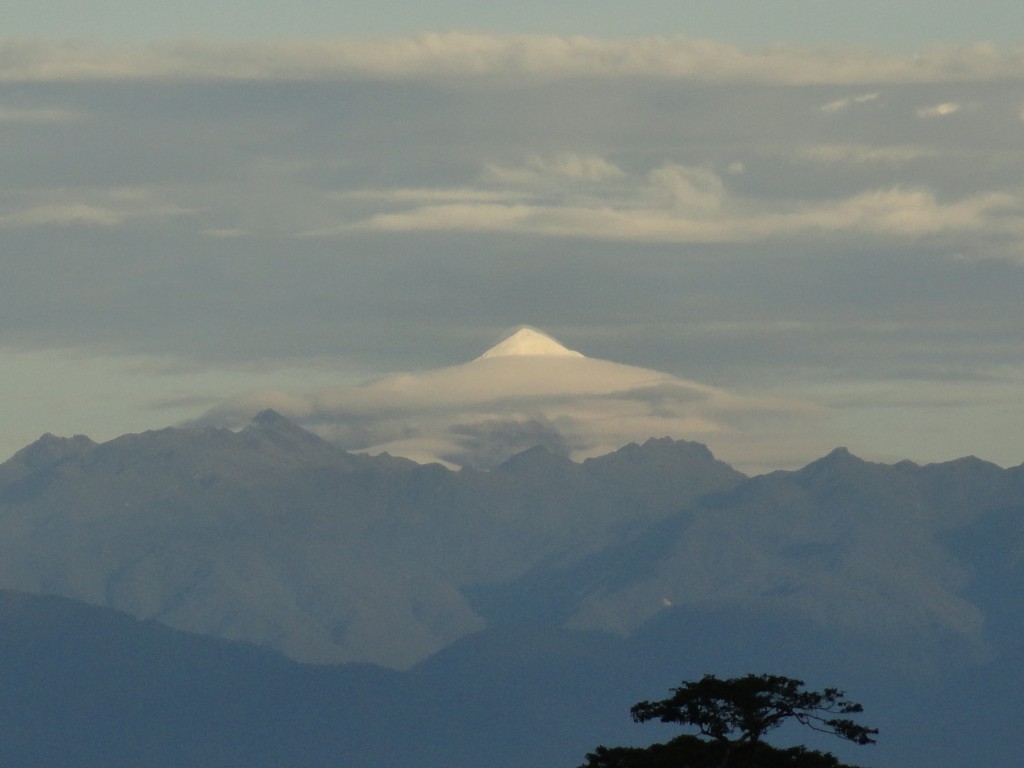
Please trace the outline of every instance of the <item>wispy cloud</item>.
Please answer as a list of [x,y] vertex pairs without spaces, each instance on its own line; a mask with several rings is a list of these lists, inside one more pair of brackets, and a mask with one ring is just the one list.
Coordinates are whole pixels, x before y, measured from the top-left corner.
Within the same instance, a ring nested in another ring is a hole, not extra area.
[[[450,32],[396,38],[274,41],[229,44],[190,40],[135,47],[109,48],[72,43],[6,41],[0,44],[0,81],[38,81],[143,78],[170,78],[202,80],[295,79],[473,80],[516,81],[524,78],[637,77],[732,82],[804,84],[854,84],[976,80],[1024,76],[1024,53],[1002,51],[992,46],[936,47],[909,57],[856,48],[823,50],[781,45],[751,52],[718,42],[677,37],[606,39],[581,36],[527,36]],[[844,99],[825,107],[842,110]],[[874,98],[872,93],[851,100]]]
[[826,145],[811,145],[802,150],[802,155],[814,161],[826,164],[865,165],[875,164],[884,165],[898,165],[907,163],[936,153],[925,147],[912,145],[890,146],[875,146],[863,144],[828,144]]
[[[513,190],[495,191],[465,187],[457,188],[410,188],[349,190],[330,194],[331,199],[342,201],[359,201],[383,203],[480,203],[505,202],[517,196]],[[519,197],[526,200],[530,197],[530,193],[522,192]]]
[[625,177],[625,173],[618,167],[597,155],[566,152],[550,157],[531,155],[521,166],[511,166],[487,163],[483,179],[487,181],[535,187],[568,182],[601,182]]
[[0,104],[0,124],[67,124],[80,122],[87,119],[87,115],[81,112],[64,108],[36,107],[17,107]]
[[212,238],[225,239],[233,239],[246,237],[253,234],[247,230],[240,228],[217,228],[211,229],[201,230],[199,234]]
[[961,105],[956,103],[949,102],[945,102],[936,105],[919,109],[916,113],[918,117],[925,118],[943,117],[954,114],[961,110]]
[[0,229],[13,229],[55,226],[59,227],[80,226],[108,228],[119,227],[134,219],[145,219],[184,215],[191,211],[174,203],[163,200],[153,191],[141,188],[121,187],[109,189],[56,189],[37,191],[30,194],[31,201],[9,203],[6,211],[0,210]]
[[834,113],[843,111],[854,105],[867,103],[877,100],[880,95],[878,92],[872,92],[850,97],[846,97],[829,102],[821,107],[821,111],[829,113]]
[[[612,164],[590,157],[585,164],[569,164],[591,170],[572,174],[550,172],[564,165],[532,158],[521,167],[487,165],[481,177],[483,192],[475,199],[460,188],[447,203],[438,190],[431,190],[421,205],[377,213],[351,223],[306,233],[315,236],[341,235],[355,231],[409,231],[503,232],[616,241],[697,243],[750,242],[772,238],[791,238],[808,234],[827,235],[861,234],[910,238],[945,233],[985,230],[1012,232],[1022,201],[1006,193],[969,196],[957,201],[940,202],[929,189],[894,187],[867,191],[834,200],[774,201],[746,198],[731,193],[720,175],[707,168],[668,163],[631,177]],[[818,154],[837,158],[889,160],[912,157],[918,150],[907,149],[877,150],[873,159],[866,148],[834,148]],[[413,201],[415,197],[407,192],[392,198],[391,202]]]

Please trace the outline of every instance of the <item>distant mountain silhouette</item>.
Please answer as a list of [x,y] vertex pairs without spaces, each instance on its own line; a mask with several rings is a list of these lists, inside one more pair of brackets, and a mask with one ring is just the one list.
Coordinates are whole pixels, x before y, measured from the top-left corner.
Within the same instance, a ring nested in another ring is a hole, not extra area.
[[161,621],[174,627],[271,646],[306,661],[370,661],[403,668],[486,624],[464,596],[473,586],[516,579],[538,563],[577,560],[744,478],[699,446],[658,440],[579,465],[556,455],[533,449],[492,472],[453,471],[385,456],[371,457],[346,453],[273,412],[263,412],[245,429],[170,429],[125,436],[98,446],[85,438],[44,437],[0,466],[0,587],[63,595]]
[[[814,687],[840,685],[865,704],[883,736],[870,754],[840,755],[850,762],[882,766],[1016,766],[1023,741],[1016,718],[1024,703],[1024,466],[1005,470],[972,457],[929,466],[867,463],[841,448],[799,470],[746,478],[694,443],[658,438],[577,464],[542,447],[528,449],[488,472],[346,453],[271,411],[241,430],[167,429],[96,444],[84,437],[43,437],[0,466],[0,589],[0,657],[0,765],[261,765],[456,768],[577,765],[596,743],[647,743],[665,732],[629,723],[628,708],[636,699],[657,697],[685,677],[765,671],[803,678]],[[332,667],[297,662],[375,662]]]

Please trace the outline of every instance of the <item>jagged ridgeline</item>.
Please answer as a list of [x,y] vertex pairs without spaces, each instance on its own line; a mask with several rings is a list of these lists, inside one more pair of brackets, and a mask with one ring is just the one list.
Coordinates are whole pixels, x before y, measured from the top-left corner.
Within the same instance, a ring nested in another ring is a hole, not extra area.
[[[911,767],[970,751],[969,739],[955,740],[949,719],[970,720],[986,696],[1004,712],[1019,711],[1024,625],[1024,473],[969,458],[933,466],[869,464],[840,449],[800,470],[747,478],[695,443],[658,438],[578,463],[539,447],[519,453],[491,471],[449,469],[392,457],[349,454],[269,410],[242,429],[164,429],[97,444],[84,437],[43,437],[0,466],[0,588],[26,593],[9,605],[31,606],[31,594],[58,595],[91,604],[221,640],[244,641],[287,655],[251,656],[244,676],[271,663],[292,697],[312,683],[302,662],[373,664],[406,671],[338,678],[321,695],[371,703],[357,729],[385,738],[384,710],[414,705],[418,725],[410,730],[438,747],[428,760],[404,740],[379,753],[344,742],[370,765],[472,766],[487,758],[482,745],[504,744],[510,757],[561,755],[573,765],[595,744],[640,739],[621,719],[630,704],[685,676],[769,671],[841,683],[863,701],[884,733],[877,754]],[[91,637],[32,616],[33,639],[9,650],[8,661],[31,649],[36,670],[47,669]],[[924,714],[902,691],[909,683],[922,691],[958,690],[956,706],[914,731]],[[173,656],[183,641],[163,638],[151,622],[116,626],[146,628],[143,634]],[[1008,715],[987,721],[1005,745],[1021,744]],[[20,638],[28,613],[6,610],[4,634]],[[992,745],[983,764],[1010,766]],[[884,745],[893,727],[903,740]]]
[[0,586],[68,596],[188,630],[268,645],[300,660],[322,662],[367,661],[403,668],[488,624],[470,597],[512,584],[539,568],[570,568],[690,506],[705,495],[733,488],[743,477],[696,444],[657,440],[579,465],[539,448],[517,455],[493,472],[453,471],[386,456],[371,457],[346,453],[268,410],[239,432],[222,429],[166,430],[126,436],[98,446],[85,438],[44,437],[0,467]]

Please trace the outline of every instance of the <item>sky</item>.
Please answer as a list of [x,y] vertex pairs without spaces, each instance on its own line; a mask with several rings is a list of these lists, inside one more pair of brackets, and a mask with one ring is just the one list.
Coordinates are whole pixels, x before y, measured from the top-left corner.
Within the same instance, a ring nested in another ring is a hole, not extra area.
[[[1024,462],[1024,311],[1024,31],[1010,2],[717,2],[646,2],[639,11],[620,4],[571,0],[492,7],[464,2],[129,3],[112,1],[27,3],[5,14],[0,60],[0,454],[10,455],[45,432],[107,440],[126,432],[205,422],[273,403],[304,419],[310,402],[348,403],[380,380],[448,381],[431,373],[468,363],[521,323],[541,329],[585,356],[660,374],[715,395],[680,422],[650,399],[610,392],[633,410],[590,410],[624,441],[662,435],[698,440],[745,472],[797,467],[842,444],[865,459],[931,462],[972,454],[1008,467]],[[439,391],[387,415],[387,428],[415,438],[443,428],[450,434],[562,438],[572,426],[553,400],[501,402],[442,426]],[[338,407],[323,431],[376,439],[378,427]]]
[[134,41],[184,37],[229,41],[258,39],[389,36],[458,29],[496,33],[575,35],[610,37],[677,35],[747,45],[794,43],[810,45],[848,43],[878,46],[908,52],[938,42],[969,43],[980,41],[1019,44],[1020,10],[1012,0],[982,0],[969,7],[950,0],[908,0],[902,3],[865,0],[855,3],[830,0],[646,0],[635,8],[610,0],[524,0],[515,4],[480,3],[467,0],[380,0],[372,4],[323,0],[294,0],[290,2],[227,0],[181,0],[172,4],[143,0],[48,0],[42,3],[22,3],[4,10],[4,30],[9,37]]

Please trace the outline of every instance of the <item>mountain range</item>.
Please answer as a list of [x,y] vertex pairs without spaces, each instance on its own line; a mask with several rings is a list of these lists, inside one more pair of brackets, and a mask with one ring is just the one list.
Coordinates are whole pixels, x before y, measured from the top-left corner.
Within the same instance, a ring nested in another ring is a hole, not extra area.
[[211,427],[158,430],[97,444],[85,437],[42,437],[0,466],[0,632],[3,636],[0,759],[5,765],[310,765],[477,767],[577,765],[595,744],[651,741],[665,732],[629,723],[630,703],[660,696],[687,676],[772,672],[845,688],[882,732],[878,747],[841,755],[855,763],[893,767],[1016,765],[1023,738],[1016,719],[1024,703],[1024,467],[1006,469],[972,458],[934,465],[870,463],[840,448],[799,470],[745,477],[693,442],[657,438],[578,462],[543,447],[529,448],[487,471],[349,453],[267,410],[239,430]]

